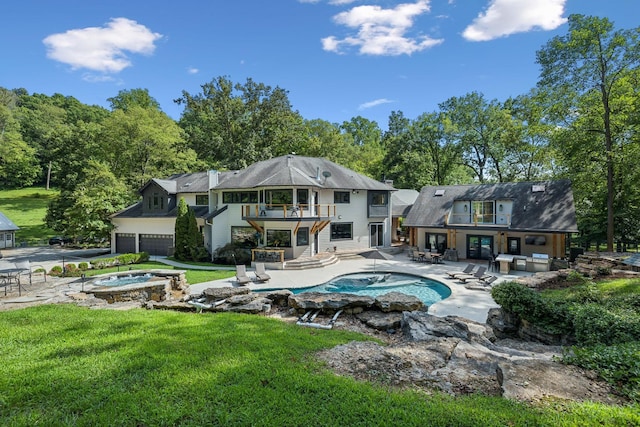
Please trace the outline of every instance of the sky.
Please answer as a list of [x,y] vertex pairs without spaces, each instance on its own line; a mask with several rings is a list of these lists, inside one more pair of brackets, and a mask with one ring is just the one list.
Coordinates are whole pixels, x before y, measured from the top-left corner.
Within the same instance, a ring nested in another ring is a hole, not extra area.
[[184,107],[173,102],[185,92],[194,95],[202,93],[202,86],[222,76],[242,85],[248,80],[287,90],[292,109],[307,119],[320,119],[339,124],[358,116],[375,121],[386,130],[390,113],[398,110],[410,119],[438,110],[439,103],[477,91],[487,99],[501,101],[527,93],[536,85],[540,72],[535,53],[554,37],[568,34],[567,17],[573,13],[609,18],[617,30],[639,27],[640,1],[636,0],[326,0],[63,0],[25,0],[5,2],[1,8],[0,43],[0,87],[11,89],[23,88],[32,93],[69,95],[86,104],[110,107],[108,100],[123,90],[147,89],[169,116],[179,121]]

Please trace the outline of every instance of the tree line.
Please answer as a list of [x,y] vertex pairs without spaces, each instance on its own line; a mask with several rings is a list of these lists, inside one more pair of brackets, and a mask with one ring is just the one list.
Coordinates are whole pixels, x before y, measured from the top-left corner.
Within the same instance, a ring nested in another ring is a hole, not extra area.
[[640,145],[638,127],[640,114],[639,79],[640,52],[639,29],[618,29],[606,18],[570,15],[567,34],[552,38],[535,53],[540,71],[538,83],[527,93],[504,100],[489,99],[477,91],[442,101],[436,110],[409,119],[400,111],[391,112],[385,131],[375,122],[359,116],[342,123],[303,118],[290,104],[287,91],[248,79],[241,84],[221,75],[202,85],[199,93],[182,92],[175,102],[185,108],[177,122],[165,114],[146,88],[124,90],[108,100],[110,108],[86,105],[70,96],[31,94],[25,89],[0,89],[0,189],[42,185],[59,188],[60,195],[49,207],[46,224],[63,234],[91,238],[106,238],[111,230],[108,216],[136,200],[136,190],[151,178],[209,169],[228,170],[240,169],[261,160],[290,153],[325,158],[374,178],[394,180],[394,187],[419,189],[425,185],[527,181],[566,178],[572,179],[581,237],[584,242],[606,242],[609,250],[637,241],[640,233]]

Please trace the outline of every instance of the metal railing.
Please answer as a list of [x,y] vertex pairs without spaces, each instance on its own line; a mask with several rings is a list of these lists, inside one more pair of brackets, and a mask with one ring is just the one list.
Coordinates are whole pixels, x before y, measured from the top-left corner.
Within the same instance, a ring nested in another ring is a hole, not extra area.
[[243,218],[249,218],[258,220],[263,219],[281,219],[320,218],[325,217],[327,218],[336,216],[336,205],[330,204],[252,204],[250,205],[243,205],[242,210],[242,214]]
[[453,225],[468,225],[472,226],[487,225],[510,226],[511,222],[511,214],[483,214],[483,215],[464,213],[453,213],[449,215],[448,224]]

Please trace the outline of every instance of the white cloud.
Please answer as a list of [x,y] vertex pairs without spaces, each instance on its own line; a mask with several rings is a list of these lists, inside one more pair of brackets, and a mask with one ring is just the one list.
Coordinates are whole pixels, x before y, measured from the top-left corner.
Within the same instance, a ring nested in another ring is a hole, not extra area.
[[442,43],[443,39],[433,39],[427,36],[408,37],[407,33],[414,25],[414,21],[417,17],[430,11],[429,0],[420,0],[414,3],[400,4],[391,9],[384,9],[379,6],[357,6],[348,11],[337,14],[333,18],[336,23],[358,31],[342,39],[332,36],[327,37],[322,39],[323,50],[339,53],[350,47],[357,47],[361,54],[376,55],[394,55],[411,54]]
[[380,98],[382,99],[378,99],[364,103],[359,105],[358,110],[363,110],[378,106],[379,105],[387,104],[389,103],[393,103],[394,101],[386,99],[387,98]]
[[43,41],[47,48],[47,57],[69,65],[74,69],[87,69],[107,73],[117,73],[132,65],[126,53],[143,54],[152,54],[155,49],[154,41],[163,38],[161,34],[151,32],[148,28],[132,20],[125,18],[116,18],[108,22],[105,27],[91,27],[71,30],[46,37]]
[[552,30],[565,23],[567,19],[562,17],[566,0],[491,0],[487,10],[479,15],[463,32],[463,38],[472,41],[487,41],[521,32],[526,32],[536,28],[547,30]]
[[198,68],[190,67],[187,70],[188,74],[198,74],[200,70]]

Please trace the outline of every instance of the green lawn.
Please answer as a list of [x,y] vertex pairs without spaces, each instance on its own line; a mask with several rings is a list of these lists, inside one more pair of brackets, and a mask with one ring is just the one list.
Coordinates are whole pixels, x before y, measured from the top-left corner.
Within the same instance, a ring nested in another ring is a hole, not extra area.
[[49,237],[55,235],[54,231],[45,226],[44,220],[49,202],[58,194],[57,190],[47,190],[41,187],[34,187],[25,189],[11,190],[6,190],[0,191],[0,210],[21,229],[16,232],[16,243],[26,242],[31,245],[42,244],[46,244]]
[[311,356],[318,350],[366,337],[346,331],[308,329],[266,317],[226,313],[200,314],[138,309],[129,311],[93,310],[65,304],[42,306],[0,313],[0,424],[15,426],[49,425],[102,426],[218,425],[293,426],[542,426],[639,425],[639,406],[613,407],[597,404],[549,403],[533,406],[493,397],[474,396],[454,398],[446,395],[394,389],[334,375]]

